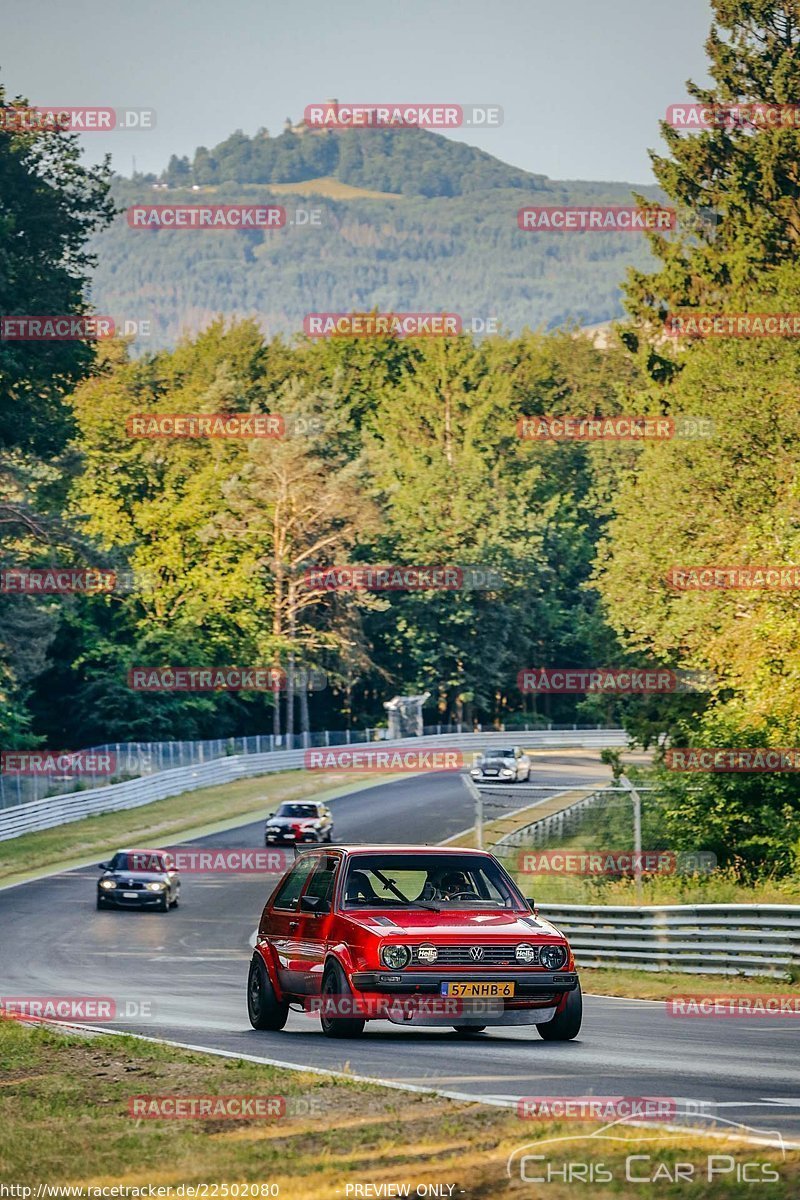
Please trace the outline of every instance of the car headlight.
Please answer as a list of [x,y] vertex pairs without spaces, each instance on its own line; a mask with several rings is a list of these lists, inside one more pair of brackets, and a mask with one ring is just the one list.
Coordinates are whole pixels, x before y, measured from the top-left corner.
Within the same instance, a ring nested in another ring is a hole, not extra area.
[[158,891],[163,890],[166,886],[166,884],[162,882],[150,882],[146,885],[148,890],[154,891]]
[[549,970],[556,970],[562,967],[566,961],[567,957],[566,947],[560,945],[547,945],[540,948],[539,959],[541,965]]
[[501,770],[501,774],[506,776],[510,776],[513,774],[513,770],[509,768],[504,768]]
[[100,881],[100,887],[106,890],[116,889],[118,885],[115,881],[108,879],[104,879]]
[[515,956],[516,960],[525,963],[534,963],[537,959],[537,951],[535,947],[528,943],[521,943],[516,947]]
[[422,944],[417,949],[417,961],[423,963],[436,963],[438,956],[438,952],[435,946],[431,944]]
[[381,960],[384,965],[392,969],[401,969],[409,964],[411,957],[411,951],[407,946],[401,945],[386,945],[381,948],[380,955]]

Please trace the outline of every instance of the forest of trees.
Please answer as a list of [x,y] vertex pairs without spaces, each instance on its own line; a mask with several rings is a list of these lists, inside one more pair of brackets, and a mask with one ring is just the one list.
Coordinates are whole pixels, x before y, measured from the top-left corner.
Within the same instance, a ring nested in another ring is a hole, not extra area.
[[[121,215],[91,240],[98,264],[92,275],[92,300],[96,310],[123,319],[151,321],[151,335],[136,346],[139,351],[174,347],[182,334],[197,333],[219,314],[230,320],[252,317],[267,337],[297,333],[308,311],[344,311],[375,306],[406,311],[457,311],[465,317],[496,318],[499,328],[510,333],[559,327],[570,321],[591,326],[622,315],[620,284],[630,263],[645,271],[654,263],[641,234],[602,233],[584,237],[518,229],[517,214],[522,205],[633,204],[630,183],[557,182],[509,166],[469,146],[429,132],[372,130],[259,139],[236,134],[213,151],[214,161],[225,164],[208,180],[201,170],[170,166],[168,191],[155,190],[147,178],[114,179],[112,193]],[[133,203],[277,203],[286,207],[290,221],[278,231],[208,232],[200,239],[183,231],[130,229],[123,211]],[[388,196],[317,194],[270,192],[269,185],[317,178],[321,175]],[[254,183],[252,161],[258,147],[284,151],[296,169],[261,172]],[[339,157],[328,173],[303,157],[305,149],[329,143]],[[318,211],[319,224],[290,222],[295,208]],[[427,191],[424,185],[435,166],[437,186]],[[644,194],[655,199],[658,188],[644,188]]]
[[[656,178],[672,202],[717,213],[716,226],[649,237],[656,270],[631,269],[626,290],[629,316],[607,350],[567,331],[469,338],[311,342],[265,338],[257,321],[215,321],[174,348],[136,358],[118,341],[92,353],[82,343],[0,344],[0,564],[130,566],[141,585],[128,594],[57,597],[0,596],[0,735],[4,746],[77,746],[109,740],[213,736],[309,725],[314,728],[375,725],[395,692],[431,691],[430,718],[503,725],[549,719],[623,719],[643,745],[666,733],[674,745],[792,747],[800,734],[800,601],[793,591],[679,592],[664,577],[674,564],[800,563],[800,354],[791,338],[710,339],[682,345],[662,338],[663,318],[676,309],[785,312],[799,309],[800,186],[795,174],[800,135],[795,129],[716,128],[687,136],[663,126],[667,156],[653,155]],[[83,311],[91,266],[83,240],[109,221],[108,170],[83,168],[69,136],[14,134],[0,140],[0,187],[21,197],[2,220],[27,237],[4,239],[0,274],[5,312]],[[672,776],[664,772],[665,824],[676,846],[704,846],[788,871],[800,849],[800,788],[795,774]],[[713,87],[693,92],[699,99],[788,101],[798,94],[800,31],[794,4],[713,0],[717,24],[707,43]],[[288,663],[325,670],[329,686],[276,711],[271,694],[151,695],[132,693],[125,680],[131,665]],[[516,676],[524,666],[619,665],[626,663],[704,670],[714,678],[706,692],[623,700],[595,697],[542,700],[520,694]],[[688,414],[708,419],[713,436],[636,444],[525,442],[515,434],[518,416],[540,414]],[[440,592],[313,592],[302,585],[306,566],[347,562],[475,565],[498,573],[491,588]],[[291,435],[279,440],[136,440],[125,431],[131,412],[246,412],[285,413]]]

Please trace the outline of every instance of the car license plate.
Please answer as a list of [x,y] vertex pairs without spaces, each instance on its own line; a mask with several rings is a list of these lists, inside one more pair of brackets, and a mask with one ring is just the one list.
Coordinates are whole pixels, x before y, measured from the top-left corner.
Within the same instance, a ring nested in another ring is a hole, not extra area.
[[479,997],[499,997],[508,998],[514,996],[515,984],[511,982],[462,982],[447,982],[441,984],[441,994],[445,996],[466,997],[474,998]]
[[122,893],[123,898],[132,899],[138,899],[138,893],[134,891],[128,891]]

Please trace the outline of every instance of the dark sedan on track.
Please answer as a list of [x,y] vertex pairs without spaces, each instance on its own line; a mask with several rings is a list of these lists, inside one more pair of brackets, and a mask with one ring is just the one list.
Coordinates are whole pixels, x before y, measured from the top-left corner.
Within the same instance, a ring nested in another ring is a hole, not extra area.
[[154,908],[165,912],[178,905],[180,890],[180,877],[172,856],[166,851],[155,849],[123,850],[116,853],[110,861],[97,864],[103,873],[97,883],[97,909],[113,908]]

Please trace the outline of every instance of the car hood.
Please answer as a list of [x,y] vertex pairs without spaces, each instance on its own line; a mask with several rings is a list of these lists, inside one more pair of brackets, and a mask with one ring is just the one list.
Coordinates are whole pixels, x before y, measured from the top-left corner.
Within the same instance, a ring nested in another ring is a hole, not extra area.
[[480,765],[483,766],[513,766],[516,760],[512,757],[504,758],[494,757],[487,759],[482,759]]
[[424,939],[464,940],[465,936],[472,940],[484,936],[490,939],[497,937],[509,937],[522,941],[544,936],[564,937],[559,930],[541,917],[519,913],[475,911],[444,911],[437,913],[426,910],[383,910],[379,911],[359,912],[348,911],[347,916],[361,928],[380,937],[403,936]]
[[125,871],[107,871],[102,873],[101,878],[110,879],[117,881],[125,880],[129,879],[135,882],[165,882],[167,877],[166,872],[135,871]]
[[322,818],[317,817],[282,817],[278,818],[267,818],[266,825],[273,825],[281,827],[300,827],[313,824]]

